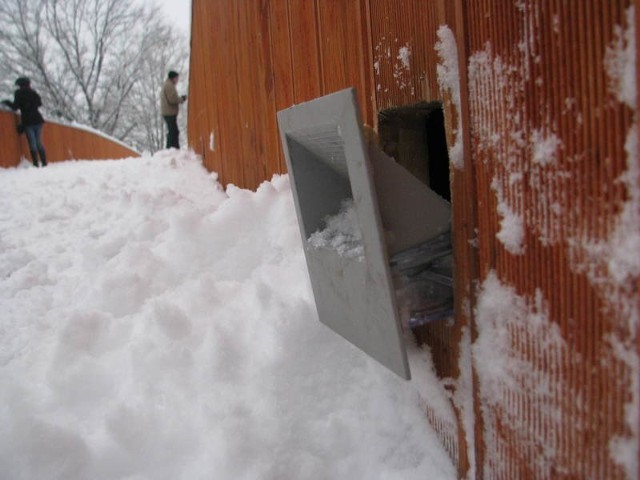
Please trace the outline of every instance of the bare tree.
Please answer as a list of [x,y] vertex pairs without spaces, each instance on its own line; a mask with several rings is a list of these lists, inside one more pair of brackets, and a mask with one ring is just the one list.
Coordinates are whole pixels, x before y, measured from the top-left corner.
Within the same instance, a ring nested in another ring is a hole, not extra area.
[[3,27],[0,31],[0,63],[4,81],[0,88],[8,89],[6,79],[24,75],[32,77],[38,86],[50,114],[88,125],[140,148],[155,149],[159,145],[146,130],[154,130],[148,123],[152,116],[159,117],[157,100],[152,98],[163,78],[168,63],[186,58],[186,43],[177,32],[165,23],[156,8],[143,7],[131,0],[1,0],[0,5],[0,16],[3,20]]
[[[160,114],[160,90],[169,70],[175,70],[180,72],[180,80],[179,91],[186,91],[188,83],[188,46],[185,38],[176,38],[169,28],[159,34],[158,50],[143,59],[138,66],[138,80],[131,94],[130,110],[128,110],[128,116],[138,127],[132,132],[133,142],[138,145],[144,145],[146,149],[153,151],[162,149],[165,145],[166,125]],[[181,112],[178,118],[180,129],[184,134],[186,129],[187,107],[186,103],[181,106]]]

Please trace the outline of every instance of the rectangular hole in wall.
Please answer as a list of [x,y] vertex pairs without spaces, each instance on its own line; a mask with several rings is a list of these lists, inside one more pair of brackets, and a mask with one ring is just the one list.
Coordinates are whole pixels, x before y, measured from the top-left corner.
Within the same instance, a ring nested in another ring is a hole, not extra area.
[[[380,146],[386,154],[392,157],[416,178],[438,195],[449,202],[451,198],[448,151],[447,147],[442,106],[441,102],[421,102],[413,105],[393,108],[378,112],[378,130]],[[453,313],[453,269],[451,232],[447,231],[421,244],[392,256],[391,265],[397,290],[402,297],[399,303],[406,310],[400,313],[404,323],[414,329],[432,321],[450,317]]]
[[390,156],[440,196],[450,202],[451,198],[449,168],[449,160],[445,133],[443,109],[441,102],[421,102],[413,105],[394,108],[381,111],[378,115],[378,131],[381,148]]

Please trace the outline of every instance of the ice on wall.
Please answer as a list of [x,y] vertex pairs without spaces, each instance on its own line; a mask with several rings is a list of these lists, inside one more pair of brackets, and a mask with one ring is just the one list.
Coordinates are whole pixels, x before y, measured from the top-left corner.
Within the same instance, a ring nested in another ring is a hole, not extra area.
[[[396,377],[317,321],[289,182],[286,176],[275,177],[254,192],[229,187],[225,193],[192,153],[171,151],[124,161],[54,163],[45,169],[0,169],[0,462],[3,479],[250,479],[385,478],[450,480],[456,478],[455,470],[425,417],[423,392],[430,389]],[[428,364],[427,350],[411,353]]]
[[454,33],[448,26],[444,25],[439,27],[437,33],[439,41],[434,45],[440,59],[440,63],[437,67],[438,84],[443,92],[448,92],[456,111],[457,123],[454,132],[455,138],[454,143],[449,149],[449,157],[451,162],[455,168],[460,169],[464,168],[463,136],[461,114],[460,80],[459,71],[457,45]]
[[625,146],[625,150],[627,158],[627,169],[618,181],[626,186],[628,198],[623,204],[621,210],[616,219],[613,230],[606,239],[593,239],[589,237],[576,241],[575,248],[582,254],[586,255],[587,259],[581,263],[595,284],[609,284],[623,288],[634,280],[640,277],[640,248],[640,170],[638,154],[638,137],[636,127],[632,126],[627,135]]
[[[558,356],[547,365],[566,365],[575,371],[589,371],[603,379],[615,369],[620,374],[609,379],[628,399],[625,409],[626,424],[609,442],[609,449],[603,448],[592,454],[605,456],[593,461],[592,465],[606,465],[610,457],[625,471],[628,479],[638,478],[638,427],[640,363],[637,352],[638,319],[637,284],[640,273],[640,165],[638,158],[636,57],[634,8],[628,8],[624,25],[616,27],[603,59],[608,76],[609,95],[595,100],[600,115],[608,109],[632,109],[635,117],[625,140],[626,169],[617,180],[597,188],[619,190],[619,194],[604,193],[599,197],[586,197],[587,202],[600,202],[599,207],[585,211],[571,194],[580,182],[589,183],[580,164],[595,159],[592,152],[569,151],[559,135],[558,122],[580,133],[587,119],[576,96],[568,95],[557,118],[550,116],[543,95],[539,106],[523,101],[525,92],[541,85],[542,79],[534,76],[541,58],[534,34],[543,21],[534,2],[520,2],[523,15],[521,37],[510,53],[497,54],[490,42],[470,56],[469,77],[471,132],[481,160],[491,172],[500,225],[499,238],[508,252],[518,253],[508,246],[519,236],[501,235],[507,231],[524,232],[536,237],[541,244],[562,247],[568,254],[568,266],[575,273],[586,273],[592,288],[599,298],[600,315],[613,325],[612,331],[594,339],[601,355],[594,364],[580,365],[581,360],[564,353],[566,349],[559,341],[554,349]],[[513,319],[503,318],[508,344],[535,345],[537,340],[527,341]],[[601,411],[583,397],[571,414],[584,419],[585,413]],[[515,397],[511,412],[518,408],[519,395],[510,391],[503,398],[505,404]],[[564,432],[569,428],[571,443],[578,445],[582,440],[571,426],[562,426]],[[552,19],[552,35],[561,35],[564,29],[557,19]],[[559,392],[554,398],[581,398],[578,392]],[[558,465],[569,465],[573,463],[561,449]],[[549,388],[567,388],[561,379],[548,384]],[[544,358],[545,353],[535,352],[521,358]],[[527,297],[524,301],[535,312],[535,300]],[[595,212],[604,212],[608,217],[594,218]],[[500,451],[496,445],[497,453],[492,461],[499,461]],[[586,447],[576,447],[575,451],[588,451]],[[588,472],[595,477],[602,476],[600,472]],[[593,428],[583,420],[584,429]],[[521,353],[507,350],[508,356]],[[490,407],[485,415],[495,414]],[[505,309],[519,309],[505,304]],[[490,102],[500,103],[499,109]]]
[[535,164],[544,165],[553,164],[556,160],[559,148],[561,147],[562,143],[556,134],[547,134],[539,129],[534,129],[531,134],[531,146],[533,151],[532,160]]
[[409,45],[405,45],[399,49],[397,58],[401,63],[403,67],[404,68],[408,70],[411,66],[410,61],[411,53],[411,49]]
[[612,317],[619,323],[618,331],[609,337],[615,359],[630,371],[628,382],[629,400],[625,406],[626,433],[613,438],[609,446],[612,459],[621,465],[629,479],[639,478],[640,470],[638,455],[640,432],[640,358],[638,358],[636,341],[640,324],[640,308],[637,301],[637,283],[640,278],[640,192],[640,165],[637,124],[639,120],[637,109],[637,82],[635,10],[632,5],[626,11],[626,25],[614,28],[614,39],[607,49],[604,60],[609,80],[610,91],[618,101],[634,111],[634,122],[628,131],[625,143],[626,163],[627,169],[619,180],[625,186],[627,195],[610,235],[604,240],[582,242],[588,260],[585,266],[592,282],[601,288]]
[[624,469],[627,479],[639,478],[640,468],[637,455],[640,435],[638,415],[640,408],[640,361],[638,357],[636,340],[640,323],[640,308],[637,301],[637,283],[640,276],[640,188],[640,164],[637,125],[638,119],[637,102],[635,10],[633,6],[627,10],[626,25],[614,28],[614,40],[607,48],[604,60],[609,80],[610,93],[620,103],[634,111],[634,122],[629,129],[625,142],[626,170],[617,181],[626,189],[625,201],[620,205],[612,229],[607,237],[576,236],[572,243],[572,249],[578,269],[586,273],[591,283],[597,287],[603,301],[605,312],[617,326],[616,330],[607,337],[612,352],[605,361],[625,366],[625,375],[620,381],[627,389],[629,399],[625,406],[626,431],[612,438],[609,445],[611,458]]
[[330,249],[345,257],[357,259],[361,261],[364,259],[364,246],[357,216],[353,200],[347,200],[343,202],[340,211],[336,215],[330,216],[325,219],[325,229],[314,232],[309,238],[308,242],[310,246],[316,249]]
[[500,217],[500,231],[496,234],[496,238],[502,243],[507,251],[514,255],[519,255],[524,253],[524,238],[525,240],[524,221],[522,215],[513,211],[504,199],[504,194],[500,184],[495,178],[491,185],[496,194],[497,202],[497,212]]
[[[521,10],[527,13],[517,55],[508,59],[495,54],[491,44],[487,43],[484,49],[473,53],[469,61],[469,82],[472,129],[474,139],[486,163],[490,163],[504,194],[498,202],[523,220],[524,226],[536,234],[543,245],[552,245],[564,241],[569,236],[574,236],[572,243],[579,252],[573,256],[580,257],[584,252],[584,245],[595,242],[590,232],[585,233],[580,224],[584,216],[569,193],[574,174],[565,165],[578,164],[583,160],[579,153],[565,159],[564,166],[557,163],[564,147],[557,131],[555,120],[549,119],[538,125],[531,125],[527,119],[531,114],[527,103],[518,102],[529,83],[538,81],[522,65],[534,65],[539,57],[534,36],[536,22],[540,21],[535,3],[521,2]],[[611,91],[618,100],[628,105],[635,105],[635,55],[635,33],[632,20],[634,12],[631,7],[627,12],[628,28],[616,27],[613,43],[607,48],[605,59],[609,75]],[[637,247],[637,233],[626,228],[626,234],[613,236],[619,239],[619,248],[608,248],[608,252],[620,252],[620,260],[611,259],[612,273],[621,272],[618,266],[623,264],[635,272],[640,266],[638,256],[625,253]],[[562,116],[570,116],[578,129],[582,123],[582,114],[575,98],[567,98]],[[481,115],[477,112],[491,110],[490,99],[500,99],[504,115]],[[621,182],[637,185],[636,162],[629,162],[629,170]],[[525,196],[534,203],[535,207],[524,210]],[[510,123],[509,132],[505,131],[501,122],[503,118],[508,118]],[[627,145],[634,143],[634,132],[630,132]],[[629,187],[631,193],[638,187]],[[623,212],[622,217],[631,215]]]
[[[573,214],[574,199],[569,197],[567,186],[572,179],[571,175],[558,160],[563,151],[563,145],[554,119],[543,117],[537,125],[530,120],[536,116],[531,107],[544,111],[546,107],[543,103],[535,108],[523,101],[524,92],[531,84],[540,85],[541,79],[533,77],[530,66],[540,62],[540,56],[535,36],[536,28],[540,21],[538,7],[534,2],[519,2],[518,7],[521,13],[523,29],[513,54],[507,58],[495,53],[490,42],[470,56],[468,65],[471,131],[483,162],[488,165],[494,173],[493,181],[498,184],[503,194],[501,198],[497,198],[503,220],[508,218],[519,222],[506,222],[515,227],[521,222],[523,228],[528,228],[543,245],[552,245],[563,240],[563,225],[566,221],[566,216]],[[497,112],[493,105],[497,98],[501,104]],[[577,111],[568,109],[566,115],[579,115]],[[504,246],[509,251],[515,251],[509,245]],[[526,199],[530,208],[524,209]],[[482,112],[496,112],[487,116]],[[509,212],[513,214],[506,217],[502,214]],[[510,236],[500,236],[505,239],[514,238]]]
[[[484,478],[507,478],[508,472],[502,469],[506,466],[501,460],[510,446],[509,435],[521,449],[520,457],[528,464],[536,478],[553,478],[553,468],[565,464],[572,453],[567,446],[559,443],[558,431],[572,434],[573,447],[585,446],[581,437],[583,413],[581,395],[559,379],[549,365],[575,360],[575,355],[567,346],[558,327],[549,320],[546,302],[540,290],[533,298],[522,297],[511,287],[501,282],[495,272],[490,272],[482,284],[477,299],[475,314],[479,334],[471,348],[476,369],[485,428],[486,449],[492,453],[484,463]],[[573,403],[569,412],[563,402],[563,398],[571,398]],[[531,360],[530,349],[536,350],[535,360]],[[548,427],[532,429],[531,425],[544,425]],[[522,415],[522,411],[528,411],[528,415]]]
[[[613,460],[623,468],[628,480],[637,479],[640,472],[640,467],[638,463],[638,426],[640,422],[640,403],[639,399],[640,385],[640,363],[633,342],[625,341],[613,336],[610,340],[614,353],[614,357],[626,367],[631,373],[629,380],[628,387],[630,394],[630,399],[624,407],[624,418],[628,431],[626,435],[616,435],[609,441],[609,452]],[[636,323],[638,319],[636,311]]]
[[[625,151],[627,158],[627,170],[619,180],[625,185],[628,197],[618,217],[613,233],[605,244],[593,245],[596,250],[595,255],[607,254],[607,272],[617,283],[624,283],[630,279],[640,277],[640,255],[636,255],[640,250],[640,169],[638,153],[638,140],[637,125],[633,124],[629,130],[625,144]],[[636,75],[635,10],[631,6],[627,11],[627,25],[625,29],[617,25],[615,30],[616,36],[613,42],[607,49],[605,60],[612,94],[635,112],[634,119],[638,121],[636,109],[637,90]]]
[[411,68],[411,48],[409,44],[408,44],[399,48],[396,60],[399,60],[394,64],[393,71],[393,76],[400,91],[406,88],[411,87],[412,91],[411,92],[412,96],[415,93],[412,85]]
[[[520,20],[522,36],[509,54],[498,55],[490,42],[470,56],[469,79],[471,132],[481,160],[494,175],[492,186],[496,195],[497,213],[501,220],[499,238],[509,252],[511,241],[519,236],[504,235],[506,218],[513,219],[514,230],[536,236],[541,245],[560,246],[568,253],[568,265],[575,273],[586,273],[603,310],[597,313],[614,325],[614,332],[593,340],[602,347],[601,365],[575,366],[576,359],[566,357],[560,364],[579,371],[588,368],[604,379],[610,369],[621,372],[613,381],[627,394],[626,425],[610,442],[610,455],[627,473],[627,478],[637,478],[639,473],[637,453],[639,436],[637,414],[640,409],[638,381],[640,370],[636,343],[638,323],[637,283],[640,273],[640,167],[638,156],[637,112],[625,140],[626,170],[617,180],[597,188],[620,191],[619,195],[605,193],[598,197],[587,197],[584,206],[571,196],[577,182],[590,181],[576,176],[582,174],[579,165],[594,158],[593,151],[569,152],[558,131],[558,122],[578,133],[584,132],[585,116],[580,101],[570,95],[565,99],[563,111],[555,118],[544,113],[549,105],[542,101],[537,106],[524,101],[526,92],[543,84],[532,67],[540,62],[539,45],[534,35],[542,20],[537,2],[520,2],[524,17]],[[609,78],[610,96],[598,99],[598,113],[607,109],[636,108],[636,54],[634,9],[627,9],[626,24],[613,29],[613,38],[603,58]],[[571,19],[553,18],[554,36],[562,31],[562,23]],[[584,402],[577,415],[597,411],[599,407]],[[594,212],[618,212],[612,217],[593,217]],[[598,209],[588,205],[591,200],[601,203]],[[607,458],[594,463],[605,465]],[[558,462],[568,466],[573,460]],[[576,434],[568,425],[564,430]],[[499,111],[492,105],[499,102]]]
[[[400,45],[398,37],[393,39],[382,35],[380,39],[374,47],[373,58],[373,70],[376,77],[379,77],[385,71],[390,71],[393,77],[396,86],[398,90],[403,91],[411,96],[415,96],[415,90],[411,68],[411,58],[412,52],[410,42],[404,45]],[[382,85],[376,81],[376,90],[382,90]],[[393,55],[394,50],[398,52],[397,55]],[[383,92],[388,92],[388,86]]]

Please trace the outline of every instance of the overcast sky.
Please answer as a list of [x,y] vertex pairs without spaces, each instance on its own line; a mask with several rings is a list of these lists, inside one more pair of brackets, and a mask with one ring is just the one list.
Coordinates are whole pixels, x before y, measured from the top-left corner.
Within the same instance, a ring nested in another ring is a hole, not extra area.
[[162,8],[170,22],[184,30],[185,33],[189,34],[190,30],[191,10],[191,0],[155,0]]

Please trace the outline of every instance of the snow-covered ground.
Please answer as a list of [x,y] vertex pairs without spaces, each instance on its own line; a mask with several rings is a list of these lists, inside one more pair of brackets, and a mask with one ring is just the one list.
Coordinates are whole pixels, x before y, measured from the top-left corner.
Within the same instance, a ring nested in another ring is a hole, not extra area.
[[[423,413],[425,381],[404,382],[351,346],[317,321],[287,176],[276,177],[253,192],[230,187],[225,193],[192,154],[172,152],[123,161],[69,162],[38,168],[0,170],[0,473],[2,479],[431,479],[454,479],[456,472]],[[411,350],[412,362],[422,362],[426,379],[430,366],[429,352]]]

